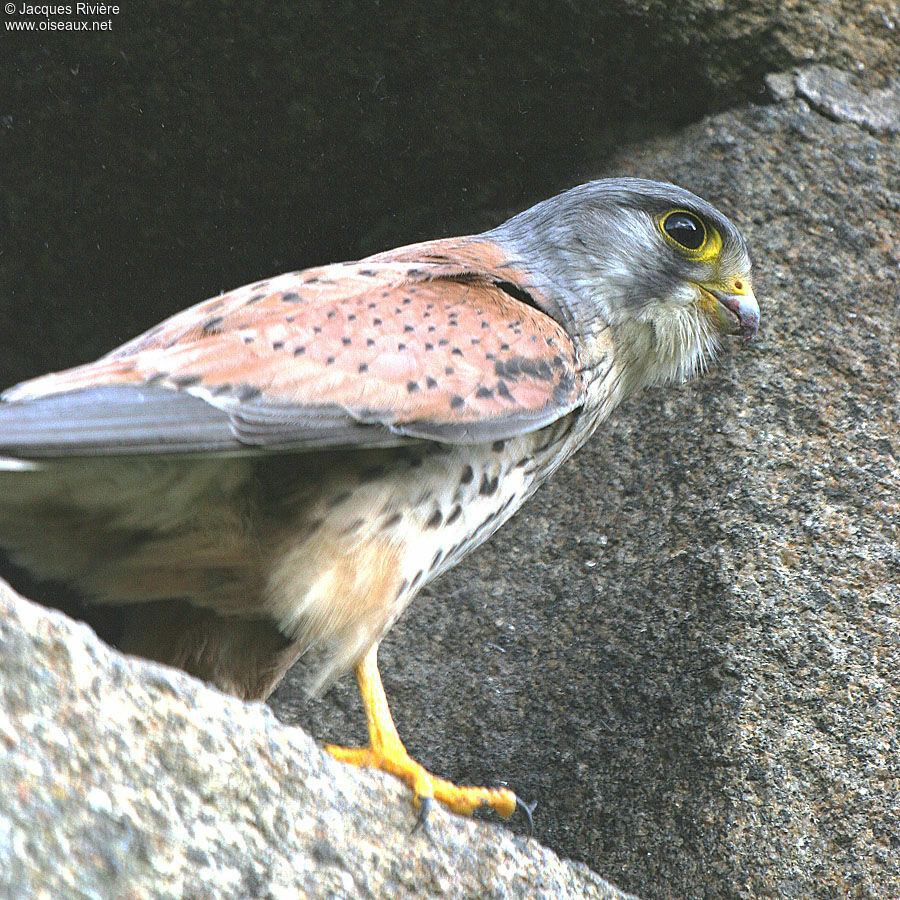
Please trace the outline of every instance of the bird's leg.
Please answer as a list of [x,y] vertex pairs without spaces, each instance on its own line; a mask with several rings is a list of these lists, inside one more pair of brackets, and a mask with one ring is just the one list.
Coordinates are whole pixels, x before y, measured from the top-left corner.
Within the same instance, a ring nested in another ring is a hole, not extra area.
[[516,808],[516,795],[506,788],[493,789],[478,787],[458,786],[431,774],[409,756],[399,737],[390,712],[378,669],[376,642],[355,669],[367,718],[370,744],[366,748],[350,748],[328,745],[325,749],[336,759],[353,765],[377,768],[395,775],[405,782],[414,792],[416,807],[426,807],[433,797],[457,814],[470,815],[476,808],[484,806],[491,807],[503,817],[510,817]]

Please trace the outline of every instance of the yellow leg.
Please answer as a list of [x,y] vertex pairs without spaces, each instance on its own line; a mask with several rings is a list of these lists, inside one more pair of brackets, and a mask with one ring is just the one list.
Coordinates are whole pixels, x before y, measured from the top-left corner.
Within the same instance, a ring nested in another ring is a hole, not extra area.
[[377,768],[393,774],[403,780],[413,791],[417,808],[434,798],[457,814],[469,815],[477,808],[483,806],[491,807],[503,817],[510,817],[516,808],[516,796],[512,791],[502,788],[461,787],[433,775],[409,757],[394,725],[377,666],[377,644],[375,643],[355,669],[367,718],[370,744],[363,748],[348,748],[332,745],[325,748],[336,759],[353,765]]

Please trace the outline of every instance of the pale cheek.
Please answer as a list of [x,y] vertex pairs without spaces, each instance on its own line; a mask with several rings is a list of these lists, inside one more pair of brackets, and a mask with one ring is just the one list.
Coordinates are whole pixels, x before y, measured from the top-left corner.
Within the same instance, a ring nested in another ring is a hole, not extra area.
[[677,291],[673,292],[672,298],[674,303],[680,307],[685,308],[695,307],[702,303],[703,293],[700,289],[689,283],[686,283],[681,285]]

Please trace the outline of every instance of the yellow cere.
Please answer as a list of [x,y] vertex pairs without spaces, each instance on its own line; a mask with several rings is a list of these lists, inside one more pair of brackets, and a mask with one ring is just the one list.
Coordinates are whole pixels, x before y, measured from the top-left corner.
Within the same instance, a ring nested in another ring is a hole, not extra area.
[[723,287],[726,292],[735,295],[747,295],[752,293],[752,290],[749,277],[745,275],[735,275],[728,279],[723,283]]

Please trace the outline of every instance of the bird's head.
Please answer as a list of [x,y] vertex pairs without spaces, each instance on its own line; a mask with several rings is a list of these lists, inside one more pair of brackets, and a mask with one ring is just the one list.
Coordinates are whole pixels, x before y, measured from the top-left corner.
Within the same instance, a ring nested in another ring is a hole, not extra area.
[[521,213],[491,233],[512,248],[539,271],[535,287],[552,301],[546,311],[564,323],[583,355],[586,368],[607,353],[610,336],[630,391],[648,383],[687,379],[698,373],[715,357],[722,335],[737,335],[749,341],[759,325],[759,308],[751,287],[751,264],[742,236],[728,218],[704,200],[675,185],[622,177],[586,183]]

